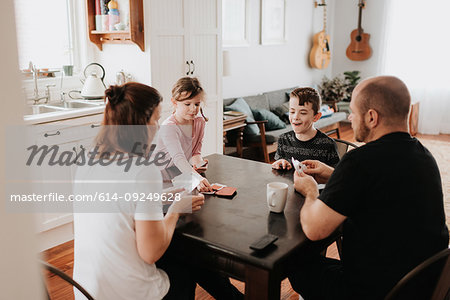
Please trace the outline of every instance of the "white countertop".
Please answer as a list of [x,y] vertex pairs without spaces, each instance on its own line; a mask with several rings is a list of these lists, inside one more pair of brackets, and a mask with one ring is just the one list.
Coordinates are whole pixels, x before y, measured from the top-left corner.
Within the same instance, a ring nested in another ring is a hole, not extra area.
[[82,108],[63,110],[52,112],[30,115],[24,115],[24,121],[26,125],[30,125],[44,123],[52,122],[61,120],[74,118],[87,116],[96,114],[100,114],[104,112],[105,105],[98,105],[98,106]]

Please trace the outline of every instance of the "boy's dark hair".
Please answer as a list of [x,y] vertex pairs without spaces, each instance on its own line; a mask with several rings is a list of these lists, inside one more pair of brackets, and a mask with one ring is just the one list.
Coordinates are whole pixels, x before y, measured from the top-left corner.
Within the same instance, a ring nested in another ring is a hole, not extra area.
[[299,105],[305,105],[305,103],[311,103],[314,114],[314,115],[318,113],[321,105],[321,99],[320,95],[316,89],[308,87],[303,87],[305,88],[297,88],[290,93],[290,97],[294,97],[298,99],[299,101]]

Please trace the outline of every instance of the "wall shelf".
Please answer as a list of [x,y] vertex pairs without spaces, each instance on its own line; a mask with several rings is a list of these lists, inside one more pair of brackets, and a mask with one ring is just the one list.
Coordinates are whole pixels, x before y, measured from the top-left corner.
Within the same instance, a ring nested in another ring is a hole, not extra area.
[[144,34],[143,0],[129,0],[130,9],[129,14],[130,30],[124,31],[97,31],[95,23],[95,0],[86,0],[87,12],[87,22],[89,39],[93,43],[102,51],[102,47],[104,43],[119,44],[136,44],[143,51],[145,51]]

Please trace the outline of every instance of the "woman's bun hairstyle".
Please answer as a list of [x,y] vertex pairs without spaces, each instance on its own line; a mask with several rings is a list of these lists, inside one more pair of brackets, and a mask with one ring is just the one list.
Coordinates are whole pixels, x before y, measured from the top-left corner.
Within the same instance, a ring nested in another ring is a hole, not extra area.
[[126,87],[126,85],[116,86],[118,85],[111,85],[105,92],[105,96],[108,101],[112,107],[115,107],[116,105],[124,100],[124,96]]

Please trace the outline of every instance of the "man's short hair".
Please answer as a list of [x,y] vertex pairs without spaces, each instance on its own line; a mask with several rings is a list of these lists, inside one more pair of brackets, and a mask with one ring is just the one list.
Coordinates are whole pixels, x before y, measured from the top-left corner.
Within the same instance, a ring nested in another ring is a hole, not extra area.
[[409,112],[411,100],[409,92],[405,84],[399,79],[395,77],[385,77],[385,78],[368,82],[360,91],[358,97],[360,98],[359,105],[360,111],[364,114],[370,109],[376,110],[387,125],[390,125],[407,120]]
[[302,88],[297,88],[290,93],[290,97],[294,97],[298,99],[299,101],[299,105],[305,106],[305,103],[311,103],[314,114],[314,115],[318,113],[321,105],[321,99],[320,95],[316,89],[308,87],[304,87]]

